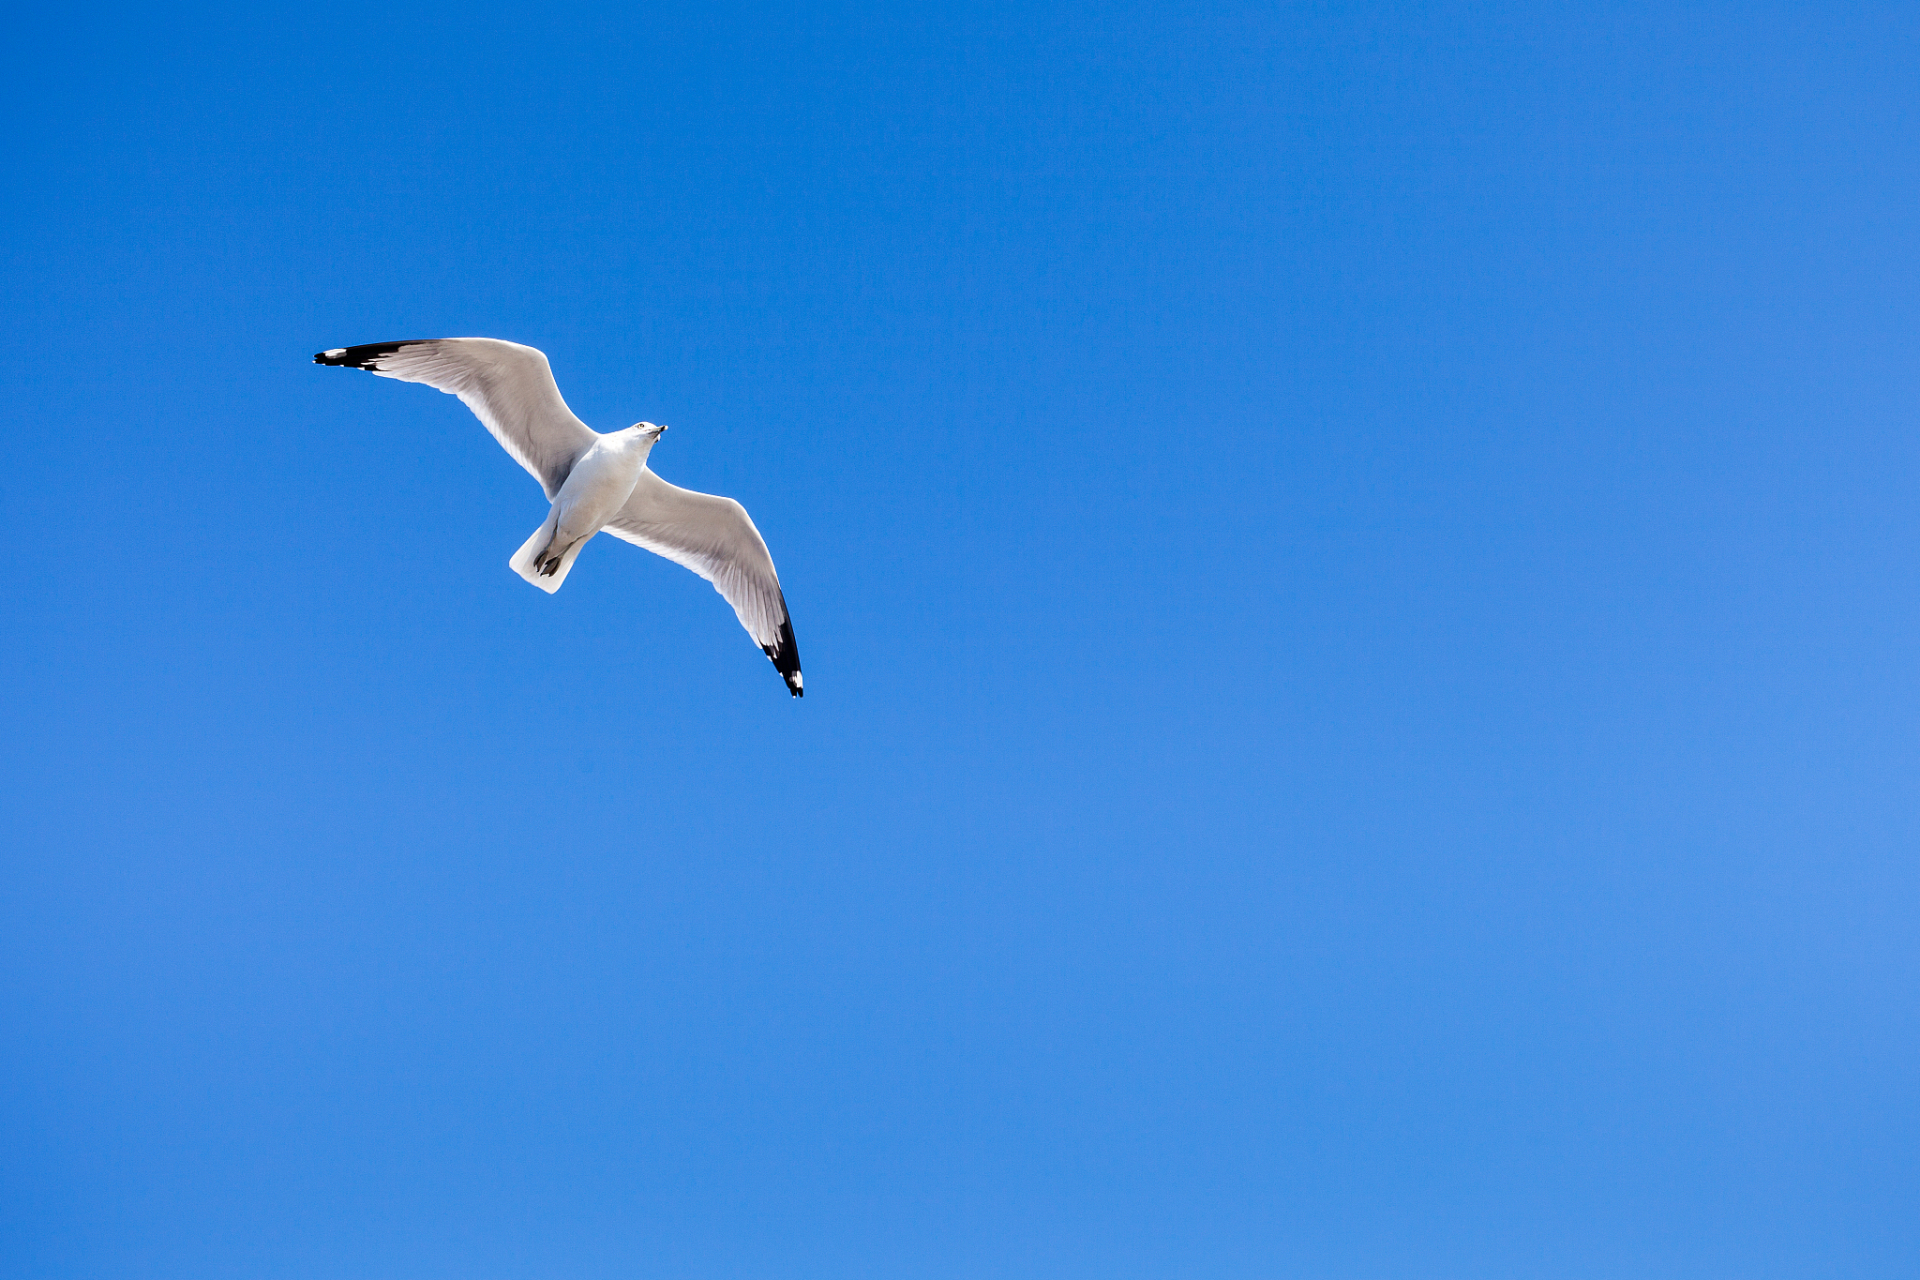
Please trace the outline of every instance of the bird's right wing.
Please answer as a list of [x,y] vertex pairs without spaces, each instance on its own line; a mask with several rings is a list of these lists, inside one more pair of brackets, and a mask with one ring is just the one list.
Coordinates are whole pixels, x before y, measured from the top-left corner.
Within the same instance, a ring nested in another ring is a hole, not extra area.
[[534,347],[483,337],[378,343],[326,351],[314,355],[314,363],[363,369],[383,377],[425,384],[458,397],[482,422],[509,454],[540,482],[549,501],[556,495],[575,462],[597,437],[566,405],[555,383],[546,356]]
[[711,583],[733,608],[741,624],[771,660],[795,697],[803,696],[803,682],[793,628],[775,568],[766,544],[741,504],[732,499],[679,488],[644,468],[628,501],[604,527],[605,531],[685,566]]

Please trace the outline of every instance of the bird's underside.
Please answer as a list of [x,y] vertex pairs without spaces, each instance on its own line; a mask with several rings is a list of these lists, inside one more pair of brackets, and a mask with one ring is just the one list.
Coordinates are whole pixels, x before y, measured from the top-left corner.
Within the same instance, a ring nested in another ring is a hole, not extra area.
[[429,385],[457,397],[470,408],[507,452],[539,481],[551,505],[547,520],[509,561],[518,574],[550,593],[558,589],[586,541],[603,531],[681,564],[710,582],[735,610],[740,622],[773,663],[795,697],[804,695],[793,627],[769,551],[743,506],[732,499],[685,490],[662,480],[646,467],[646,456],[664,428],[645,423],[605,436],[584,425],[565,405],[543,353],[533,348],[496,339],[455,338],[369,344],[317,353],[315,363],[366,370],[380,376]]

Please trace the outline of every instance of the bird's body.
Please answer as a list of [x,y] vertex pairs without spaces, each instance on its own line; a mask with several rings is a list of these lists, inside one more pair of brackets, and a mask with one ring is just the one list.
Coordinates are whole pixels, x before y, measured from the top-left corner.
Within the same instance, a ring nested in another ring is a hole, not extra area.
[[781,586],[764,542],[739,502],[671,486],[648,469],[648,456],[666,427],[643,422],[620,432],[596,433],[572,414],[561,397],[544,354],[533,348],[493,339],[459,338],[386,343],[331,350],[314,355],[315,363],[365,369],[381,376],[424,383],[459,397],[515,459],[539,481],[551,504],[547,518],[509,562],[524,579],[550,593],[559,590],[585,543],[603,530],[690,568],[715,586],[798,698],[803,692],[797,649]]
[[661,431],[647,423],[624,431],[601,435],[579,456],[553,499],[547,519],[509,563],[522,577],[551,594],[560,588],[581,548],[626,505],[646,464],[646,458]]

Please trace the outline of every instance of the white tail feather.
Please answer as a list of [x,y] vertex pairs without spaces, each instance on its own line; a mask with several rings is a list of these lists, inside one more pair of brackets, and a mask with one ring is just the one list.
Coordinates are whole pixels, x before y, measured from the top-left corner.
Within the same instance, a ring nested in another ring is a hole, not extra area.
[[594,535],[590,534],[572,545],[562,556],[559,564],[550,575],[540,573],[535,557],[548,548],[554,536],[558,516],[557,508],[509,560],[510,567],[524,579],[549,594],[555,594],[565,580],[581,550]]

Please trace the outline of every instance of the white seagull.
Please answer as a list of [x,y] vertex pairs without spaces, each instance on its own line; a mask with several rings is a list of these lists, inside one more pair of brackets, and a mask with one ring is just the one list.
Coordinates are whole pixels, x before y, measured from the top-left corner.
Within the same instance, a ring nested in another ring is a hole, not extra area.
[[570,412],[557,387],[546,356],[534,347],[488,338],[452,338],[379,343],[327,350],[312,357],[317,364],[363,369],[383,377],[426,384],[461,399],[513,458],[539,481],[552,506],[546,520],[508,562],[523,578],[551,594],[559,589],[584,544],[602,529],[686,567],[713,584],[784,679],[794,698],[804,694],[793,628],[770,552],[744,508],[732,499],[682,489],[657,477],[647,466],[647,457],[666,427],[644,422],[608,435],[595,432]]

